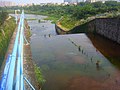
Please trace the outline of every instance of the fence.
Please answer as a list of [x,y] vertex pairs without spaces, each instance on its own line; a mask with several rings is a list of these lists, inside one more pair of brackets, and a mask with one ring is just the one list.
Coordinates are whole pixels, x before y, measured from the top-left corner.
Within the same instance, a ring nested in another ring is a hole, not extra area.
[[17,32],[14,44],[13,50],[11,55],[8,55],[6,62],[6,63],[3,74],[2,73],[2,78],[0,86],[0,90],[25,90],[24,80],[25,80],[32,90],[36,90],[35,89],[27,79],[27,78],[24,77],[23,72],[23,54],[24,40],[25,36],[24,38],[24,11],[23,9],[21,16],[20,15],[20,20],[18,26]]

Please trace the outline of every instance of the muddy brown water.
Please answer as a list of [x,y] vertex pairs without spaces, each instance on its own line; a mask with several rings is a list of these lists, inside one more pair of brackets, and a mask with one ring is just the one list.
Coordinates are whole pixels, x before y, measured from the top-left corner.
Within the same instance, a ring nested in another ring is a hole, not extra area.
[[32,19],[34,18],[37,20],[29,20],[28,23],[30,26],[32,34],[31,39],[31,46],[33,59],[36,64],[41,68],[43,75],[47,82],[43,85],[42,90],[120,90],[120,52],[119,54],[120,49],[120,45],[117,44],[107,39],[103,38],[101,38],[101,36],[96,35],[96,38],[92,35],[86,35],[85,33],[77,34],[61,35],[57,35],[55,31],[55,25],[50,22],[51,21],[46,21],[39,23],[38,20],[42,20],[46,17],[45,16],[35,15],[26,15],[26,18]]

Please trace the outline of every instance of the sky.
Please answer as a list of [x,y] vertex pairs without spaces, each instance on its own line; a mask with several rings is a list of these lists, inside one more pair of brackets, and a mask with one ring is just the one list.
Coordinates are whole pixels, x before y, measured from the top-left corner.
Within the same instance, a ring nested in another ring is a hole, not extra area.
[[10,1],[14,2],[18,4],[19,2],[19,4],[24,3],[24,4],[33,3],[52,3],[50,2],[55,3],[59,3],[64,1],[62,0],[0,0],[1,1]]

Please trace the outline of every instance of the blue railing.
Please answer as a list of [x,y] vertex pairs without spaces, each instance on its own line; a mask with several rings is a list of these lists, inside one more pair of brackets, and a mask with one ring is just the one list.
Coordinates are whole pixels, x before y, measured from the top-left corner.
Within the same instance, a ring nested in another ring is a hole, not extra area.
[[24,38],[24,11],[23,9],[21,16],[20,15],[20,20],[18,26],[17,32],[14,44],[13,50],[11,55],[8,55],[8,57],[6,61],[6,63],[3,74],[2,73],[2,78],[0,86],[0,90],[25,90],[24,80],[25,78],[25,80],[28,84],[32,90],[36,90],[35,89],[30,83],[23,75],[23,54],[24,40],[25,36]]

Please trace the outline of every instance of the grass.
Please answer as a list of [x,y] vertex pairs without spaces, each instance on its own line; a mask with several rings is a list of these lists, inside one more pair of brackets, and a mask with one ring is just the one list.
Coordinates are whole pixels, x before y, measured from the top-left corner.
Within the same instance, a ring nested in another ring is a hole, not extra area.
[[34,20],[38,20],[34,18],[30,18],[32,19],[27,19],[27,20],[31,21]]
[[[4,57],[6,52],[11,38],[16,26],[14,18],[12,18],[4,22],[4,25],[3,26],[0,26],[0,29],[1,29],[1,27],[2,27],[5,33],[5,36],[2,34],[2,32],[0,32],[0,60],[2,62],[4,60]],[[2,63],[0,63],[0,67]],[[1,30],[0,30],[1,31]]]
[[120,16],[120,14],[117,13],[119,12],[116,12],[112,13],[105,13],[105,15],[103,16],[99,16],[95,17],[97,16],[93,16],[83,19],[75,19],[74,17],[68,16],[64,16],[58,23],[57,21],[57,25],[65,31],[69,31],[73,29],[73,28],[77,26],[82,25],[96,18],[112,18]]
[[58,17],[50,16],[49,16],[43,20],[51,20],[52,22],[50,23],[55,23],[60,19]]
[[75,27],[84,23],[88,21],[83,19],[77,20],[76,19],[69,16],[64,16],[58,23],[57,21],[57,25],[65,31],[69,31]]
[[41,72],[41,70],[38,66],[34,65],[35,70],[35,74],[38,82],[42,87],[46,81],[43,76]]
[[63,17],[60,21],[60,24],[62,28],[66,28],[66,30],[70,30],[71,29],[75,26],[76,26],[76,22],[77,24],[78,22],[79,21],[72,18],[65,16],[67,17]]

